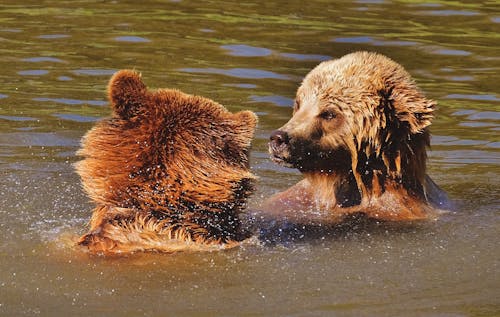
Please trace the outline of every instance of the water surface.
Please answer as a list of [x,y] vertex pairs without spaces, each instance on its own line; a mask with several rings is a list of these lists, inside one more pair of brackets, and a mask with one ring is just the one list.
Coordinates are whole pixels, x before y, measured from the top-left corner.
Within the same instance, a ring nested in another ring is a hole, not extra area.
[[[0,230],[0,315],[5,316],[113,316],[500,316],[499,236],[500,170],[500,6],[497,1],[384,1],[249,1],[243,3],[224,1],[143,1],[139,4],[122,1],[5,1],[0,8]],[[92,208],[72,167],[81,136],[99,119],[109,115],[105,91],[108,79],[117,69],[130,68],[142,72],[145,82],[152,87],[171,87],[215,99],[233,111],[248,109],[255,111],[260,119],[252,152],[252,170],[260,177],[257,192],[250,201],[251,206],[301,179],[296,171],[279,167],[267,158],[267,140],[270,132],[289,120],[294,93],[304,75],[318,63],[359,49],[384,53],[405,66],[428,96],[440,104],[432,129],[432,150],[429,154],[429,172],[456,202],[456,209],[436,222],[404,227],[380,224],[367,228],[358,228],[284,246],[246,245],[230,251],[212,253],[140,254],[123,257],[91,257],[79,255],[65,245],[61,236],[83,234]]]

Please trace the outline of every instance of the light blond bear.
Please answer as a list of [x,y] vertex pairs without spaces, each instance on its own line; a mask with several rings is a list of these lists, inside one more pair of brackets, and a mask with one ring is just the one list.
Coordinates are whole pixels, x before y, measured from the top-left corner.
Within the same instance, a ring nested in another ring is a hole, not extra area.
[[338,223],[349,215],[361,213],[370,218],[391,221],[409,221],[435,218],[446,201],[446,196],[426,173],[426,150],[430,141],[429,126],[432,121],[436,103],[425,97],[402,66],[382,55],[368,52],[356,52],[337,59],[321,63],[305,77],[297,92],[292,117],[285,125],[272,133],[269,147],[272,159],[282,165],[299,169],[305,178],[289,189],[273,196],[263,204],[262,209],[276,217],[280,216],[297,223]]

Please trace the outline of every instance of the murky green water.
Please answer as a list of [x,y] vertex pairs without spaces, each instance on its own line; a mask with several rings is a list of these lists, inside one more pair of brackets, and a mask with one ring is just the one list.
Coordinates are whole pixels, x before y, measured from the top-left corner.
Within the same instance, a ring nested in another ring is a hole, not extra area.
[[[262,1],[258,2],[200,1],[1,1],[0,10],[0,316],[90,316],[500,316],[500,194],[500,3],[496,1],[407,1],[371,0],[349,1]],[[286,122],[291,114],[291,102],[300,79],[318,62],[356,50],[372,50],[388,55],[406,67],[429,97],[439,102],[429,166],[431,175],[456,201],[456,210],[436,222],[408,228],[379,227],[346,232],[326,238],[277,247],[253,245],[219,253],[140,254],[118,258],[78,256],[60,242],[60,235],[83,233],[91,209],[72,167],[79,139],[98,119],[109,114],[105,97],[105,85],[115,69],[136,68],[150,87],[173,87],[218,100],[232,110],[251,109],[261,117],[252,154],[252,168],[260,178],[258,191],[251,200],[251,205],[301,179],[297,172],[274,165],[267,156],[268,133]]]

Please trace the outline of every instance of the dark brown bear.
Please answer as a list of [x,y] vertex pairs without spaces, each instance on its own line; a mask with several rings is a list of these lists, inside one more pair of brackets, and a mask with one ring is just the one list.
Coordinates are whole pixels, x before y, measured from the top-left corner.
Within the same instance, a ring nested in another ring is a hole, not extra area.
[[292,118],[271,136],[270,151],[273,160],[283,165],[299,169],[305,178],[284,192],[276,194],[263,204],[262,209],[276,217],[283,217],[293,222],[306,223],[337,223],[349,215],[362,213],[370,218],[393,221],[404,221],[436,218],[439,208],[446,204],[446,196],[426,174],[426,148],[429,144],[430,136],[428,128],[433,118],[435,102],[426,98],[402,66],[380,54],[365,52],[356,52],[338,59],[321,63],[306,76],[297,92]]
[[110,253],[149,250],[172,252],[182,250],[206,250],[226,248],[236,245],[246,237],[239,218],[239,214],[252,190],[253,175],[249,171],[248,154],[257,119],[254,113],[247,111],[232,114],[221,105],[209,99],[190,95],[171,89],[148,90],[137,72],[123,70],[116,73],[109,82],[108,93],[113,113],[112,117],[100,122],[84,136],[79,154],[85,158],[76,164],[76,169],[82,180],[84,189],[96,205],[90,223],[90,231],[79,239],[79,243],[93,253]]

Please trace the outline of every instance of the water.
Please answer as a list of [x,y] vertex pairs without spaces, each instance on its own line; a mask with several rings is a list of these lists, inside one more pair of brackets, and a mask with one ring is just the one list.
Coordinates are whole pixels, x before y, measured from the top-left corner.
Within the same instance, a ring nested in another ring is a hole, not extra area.
[[[445,1],[313,1],[303,2],[277,1],[244,2],[214,1],[142,1],[139,5],[117,1],[22,1],[4,0],[0,8],[0,316],[90,316],[487,316],[500,316],[499,236],[500,138],[500,4],[496,1],[455,2]],[[211,253],[139,254],[122,257],[90,257],[77,254],[65,244],[64,237],[83,233],[92,209],[72,168],[80,137],[100,118],[109,114],[104,91],[110,75],[118,69],[131,68],[139,70],[150,87],[173,87],[214,99],[233,110],[251,109],[260,117],[252,153],[252,170],[261,178],[250,205],[300,180],[298,172],[273,165],[267,154],[267,135],[289,119],[295,91],[302,77],[319,62],[356,50],[373,50],[387,55],[404,65],[428,96],[440,104],[432,129],[433,137],[428,172],[454,199],[457,209],[436,222],[401,228],[385,225],[358,229],[285,246],[264,246],[249,244],[233,250]]]

